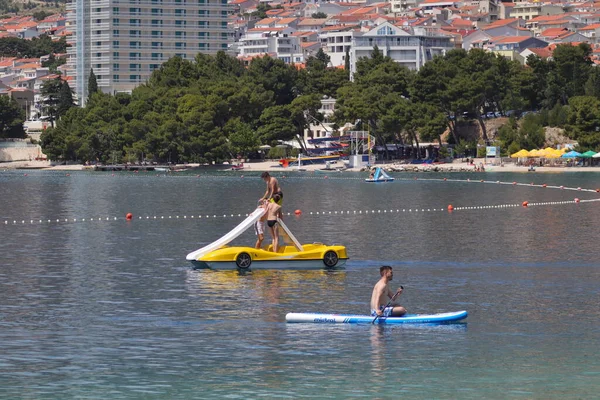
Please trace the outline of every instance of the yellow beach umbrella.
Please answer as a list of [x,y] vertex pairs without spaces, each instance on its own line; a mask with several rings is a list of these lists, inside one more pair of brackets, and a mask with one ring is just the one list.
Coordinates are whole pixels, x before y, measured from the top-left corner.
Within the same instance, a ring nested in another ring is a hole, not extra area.
[[560,158],[562,154],[560,151],[552,149],[551,151],[547,151],[545,155],[546,158],[552,158],[550,159]]
[[529,153],[527,150],[523,149],[509,156],[512,158],[521,158],[528,157]]
[[528,157],[539,157],[543,156],[543,150],[534,149],[530,151]]

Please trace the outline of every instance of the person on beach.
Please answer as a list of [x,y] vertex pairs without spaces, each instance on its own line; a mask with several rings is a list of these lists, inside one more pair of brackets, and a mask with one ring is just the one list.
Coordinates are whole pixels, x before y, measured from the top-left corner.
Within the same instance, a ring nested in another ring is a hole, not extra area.
[[277,253],[279,246],[278,218],[282,218],[281,204],[279,205],[280,198],[279,194],[274,194],[272,202],[267,203],[266,209],[266,213],[267,225],[270,230],[272,238],[272,251]]
[[[265,211],[265,214],[257,221],[255,222],[254,227],[255,233],[257,236],[257,240],[255,244],[255,249],[259,249],[262,247],[262,243],[264,239],[264,229],[266,218],[267,216]],[[262,198],[259,202],[258,207],[265,208],[266,208],[266,203]]]
[[380,280],[375,284],[372,295],[370,304],[371,312],[371,316],[398,317],[407,313],[406,309],[396,302],[392,302],[387,308],[386,306],[391,298],[392,299],[396,294],[400,295],[404,291],[402,287],[398,288],[395,294],[389,287],[389,283],[393,278],[392,266],[380,266]]
[[274,199],[274,195],[278,193],[280,201],[277,203],[282,206],[283,194],[281,188],[279,185],[278,180],[274,177],[270,176],[269,172],[266,171],[261,174],[261,178],[266,182],[267,188],[265,193],[262,199],[266,200],[270,200]]

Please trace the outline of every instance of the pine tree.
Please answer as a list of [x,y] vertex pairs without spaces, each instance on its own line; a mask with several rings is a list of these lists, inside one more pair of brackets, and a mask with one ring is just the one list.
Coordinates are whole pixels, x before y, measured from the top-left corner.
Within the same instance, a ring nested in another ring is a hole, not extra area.
[[14,99],[8,96],[4,96],[0,95],[0,138],[25,138],[26,134],[23,127],[23,123],[25,119],[25,112]]
[[91,68],[90,73],[88,80],[88,101],[90,101],[94,93],[98,92],[98,86],[96,77],[92,69]]
[[75,106],[73,98],[73,94],[71,89],[67,81],[62,81],[62,84],[60,88],[57,109],[59,117],[60,116],[64,115],[70,108]]
[[350,66],[351,68],[350,62],[350,58],[349,49],[346,49],[345,56],[345,63],[344,67],[347,75],[349,78],[350,74]]

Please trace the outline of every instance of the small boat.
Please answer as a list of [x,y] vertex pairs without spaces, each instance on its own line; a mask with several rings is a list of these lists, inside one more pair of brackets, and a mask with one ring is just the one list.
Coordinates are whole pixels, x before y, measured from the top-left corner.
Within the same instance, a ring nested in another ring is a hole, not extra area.
[[244,163],[238,163],[240,164],[235,164],[231,166],[231,170],[243,170],[244,168]]
[[322,243],[300,244],[282,220],[278,219],[280,239],[281,244],[277,252],[273,251],[271,243],[266,248],[242,247],[227,246],[229,243],[255,224],[264,214],[266,209],[259,207],[231,231],[216,241],[187,255],[186,259],[192,262],[196,267],[226,270],[289,269],[304,270],[329,269],[342,267],[348,259],[345,246],[339,245],[327,245]]
[[303,165],[322,164],[333,161],[337,161],[340,159],[340,155],[330,155],[328,156],[319,156],[309,157],[291,158],[281,159],[279,162],[280,165],[285,168],[293,166],[298,166],[299,164]]
[[388,175],[382,168],[378,167],[377,167],[372,177],[365,179],[366,182],[375,183],[386,182],[390,182],[394,181],[394,178]]
[[401,317],[380,317],[375,320],[375,316],[365,315],[339,314],[311,313],[290,313],[286,314],[286,322],[291,323],[329,323],[360,324],[371,324],[375,321],[376,324],[440,324],[457,322],[467,318],[468,314],[467,311],[450,312],[431,314],[407,314]]

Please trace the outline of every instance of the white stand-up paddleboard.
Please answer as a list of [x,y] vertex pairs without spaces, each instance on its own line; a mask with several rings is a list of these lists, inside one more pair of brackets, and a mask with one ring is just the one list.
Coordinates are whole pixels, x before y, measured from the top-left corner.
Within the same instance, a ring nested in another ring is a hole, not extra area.
[[[289,323],[337,323],[358,324],[373,323],[375,317],[368,315],[334,314],[316,313],[288,313],[285,320]],[[468,315],[467,311],[452,312],[432,314],[407,314],[401,317],[378,317],[375,321],[376,324],[405,324],[409,323],[434,324],[438,324],[456,322],[465,319]]]

